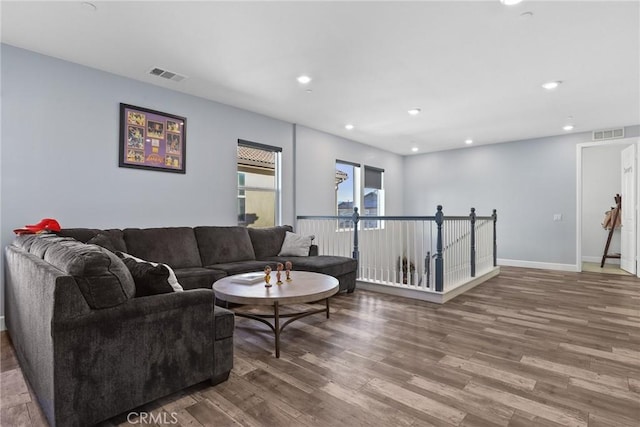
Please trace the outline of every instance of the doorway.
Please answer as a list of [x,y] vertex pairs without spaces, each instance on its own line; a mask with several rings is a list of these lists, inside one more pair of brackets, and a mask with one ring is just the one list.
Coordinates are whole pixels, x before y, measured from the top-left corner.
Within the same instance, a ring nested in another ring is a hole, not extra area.
[[[578,144],[577,149],[577,221],[576,270],[614,274],[631,274],[620,268],[620,259],[607,258],[603,268],[600,267],[605,244],[610,233],[601,226],[606,211],[615,206],[614,195],[624,192],[630,193],[628,205],[623,198],[623,211],[627,208],[627,221],[634,221],[625,227],[627,234],[623,236],[621,229],[615,229],[608,254],[617,253],[622,254],[623,268],[640,278],[640,272],[636,267],[636,255],[640,249],[637,237],[640,223],[636,213],[640,178],[636,172],[637,156],[637,148],[640,144],[638,137],[616,140]],[[627,172],[627,177],[633,175],[632,181],[623,185],[624,168]],[[626,158],[623,162],[622,152],[629,147]],[[633,149],[633,155],[628,154]],[[621,166],[625,161],[625,167]]]

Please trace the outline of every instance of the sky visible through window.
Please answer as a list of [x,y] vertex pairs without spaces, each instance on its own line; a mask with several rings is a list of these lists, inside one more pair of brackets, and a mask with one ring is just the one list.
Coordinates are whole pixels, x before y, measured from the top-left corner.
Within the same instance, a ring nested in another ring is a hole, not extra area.
[[354,167],[351,165],[336,163],[336,169],[341,171],[347,174],[348,178],[344,181],[338,185],[338,192],[337,196],[338,200],[338,204],[345,201],[352,202],[354,197],[353,191],[354,187],[354,183],[353,179],[354,171],[353,172]]

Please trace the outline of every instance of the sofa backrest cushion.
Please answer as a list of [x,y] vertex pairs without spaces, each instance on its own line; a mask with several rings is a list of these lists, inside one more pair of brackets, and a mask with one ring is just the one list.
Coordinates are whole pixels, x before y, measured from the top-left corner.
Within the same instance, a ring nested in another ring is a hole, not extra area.
[[236,226],[227,227],[209,226],[202,226],[194,229],[198,244],[201,260],[203,266],[233,262],[238,261],[255,260],[254,250],[252,244],[247,228]]
[[[33,243],[42,238],[42,235],[34,234],[24,234],[16,236],[13,242],[13,245],[18,247],[25,251],[30,252],[31,247]],[[41,252],[40,259],[44,255],[44,251]]]
[[121,252],[115,246],[110,238],[106,234],[102,233],[98,233],[98,234],[90,239],[85,243],[90,244],[94,244],[104,248],[114,253]]
[[279,226],[266,228],[248,228],[249,235],[252,243],[256,259],[260,260],[269,257],[277,256],[281,249],[287,231],[292,232],[293,228],[287,224],[283,226]]
[[74,277],[89,306],[94,309],[99,309],[111,307],[122,304],[135,295],[135,285],[132,277],[124,263],[114,253],[95,245],[89,245],[73,240],[66,240],[49,247],[44,254],[44,260],[57,268]]
[[166,227],[164,228],[150,228],[144,229],[132,228],[128,228],[123,231],[126,245],[129,250],[123,251],[146,261],[162,263],[167,264],[174,269],[179,268],[202,267],[198,246],[193,229],[189,227]]
[[127,252],[127,248],[124,239],[122,230],[118,229],[109,229],[105,230],[85,228],[67,228],[61,230],[57,234],[64,237],[71,237],[81,242],[86,243],[90,240],[98,235],[100,235],[108,237],[112,246],[114,247],[116,251]]
[[64,241],[71,241],[76,242],[76,240],[72,238],[68,237],[60,237],[53,234],[36,234],[30,245],[27,243],[28,248],[27,250],[32,254],[42,259],[44,259],[46,252],[52,247]]

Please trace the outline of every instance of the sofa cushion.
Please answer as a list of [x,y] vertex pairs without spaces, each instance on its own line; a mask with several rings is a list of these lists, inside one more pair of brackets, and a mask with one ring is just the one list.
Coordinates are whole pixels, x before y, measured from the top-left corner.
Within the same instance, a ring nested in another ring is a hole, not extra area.
[[18,247],[25,251],[29,252],[31,247],[31,246],[38,236],[39,235],[33,234],[23,234],[15,237],[14,242],[13,240],[13,245]]
[[57,268],[74,277],[79,288],[90,307],[96,309],[112,307],[123,303],[135,295],[135,285],[132,277],[124,263],[113,253],[96,245],[88,245],[73,240],[61,241],[54,245],[49,247],[44,254],[44,260]]
[[34,255],[42,259],[44,259],[45,254],[48,249],[64,241],[75,241],[75,239],[68,237],[60,237],[54,234],[37,234],[39,235],[34,235],[35,237],[29,246],[29,252]]
[[285,238],[278,256],[308,256],[312,241],[314,237],[301,235],[286,231]]
[[98,233],[93,237],[86,242],[88,244],[94,244],[104,248],[114,253],[118,251],[110,238],[106,234],[102,233]]
[[277,256],[280,251],[285,238],[286,231],[293,232],[292,226],[286,225],[284,226],[280,226],[265,228],[248,228],[249,235],[252,243],[255,255],[255,259],[263,259],[267,257]]
[[251,260],[255,260],[255,254],[249,234],[246,228],[237,226],[229,227],[203,226],[194,229],[200,253],[201,261],[203,266],[222,263]]
[[124,258],[123,262],[129,270],[134,280],[136,291],[134,296],[139,297],[166,293],[170,293],[174,291],[168,281],[169,275],[169,270],[162,264],[154,264],[143,262],[138,262],[131,258]]
[[225,271],[227,275],[232,275],[244,273],[253,272],[263,271],[266,265],[271,265],[272,270],[276,271],[276,262],[261,261],[257,261],[248,261],[236,262],[220,264],[216,264],[206,267],[209,268]]
[[100,234],[104,235],[109,238],[116,251],[127,252],[127,248],[124,239],[122,230],[118,229],[109,229],[105,230],[84,228],[67,228],[61,230],[57,234],[63,237],[71,237],[81,242],[86,243],[91,239]]
[[214,306],[215,340],[220,340],[226,338],[232,337],[234,332],[235,317],[233,312],[222,307]]
[[337,277],[356,271],[357,267],[357,261],[351,258],[339,256],[332,256],[320,255],[322,256],[302,257],[270,257],[264,261],[281,262],[291,261],[293,265],[293,270],[308,271],[321,273]]
[[55,234],[62,237],[71,237],[81,242],[85,243],[99,233],[101,230],[86,228],[64,228]]
[[191,268],[176,269],[175,273],[180,283],[185,290],[190,289],[204,288],[211,289],[214,282],[228,275],[224,271],[207,268],[195,267]]
[[193,229],[189,227],[167,227],[165,228],[150,228],[146,229],[130,228],[124,230],[124,240],[128,249],[127,253],[144,260],[166,264],[175,269],[191,267],[202,267],[197,244]]

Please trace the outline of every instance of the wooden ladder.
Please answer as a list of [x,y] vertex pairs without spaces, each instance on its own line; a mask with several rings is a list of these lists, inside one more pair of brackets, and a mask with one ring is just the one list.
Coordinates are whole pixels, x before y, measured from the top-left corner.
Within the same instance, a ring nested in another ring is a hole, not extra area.
[[622,203],[620,194],[616,194],[614,198],[616,205],[613,211],[612,216],[611,228],[608,236],[601,262],[600,268],[603,268],[607,258],[611,258],[620,259],[622,255],[618,254],[608,254],[609,249],[613,234],[616,228],[617,221],[621,210],[621,205]]

